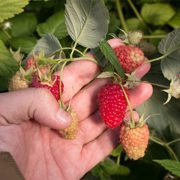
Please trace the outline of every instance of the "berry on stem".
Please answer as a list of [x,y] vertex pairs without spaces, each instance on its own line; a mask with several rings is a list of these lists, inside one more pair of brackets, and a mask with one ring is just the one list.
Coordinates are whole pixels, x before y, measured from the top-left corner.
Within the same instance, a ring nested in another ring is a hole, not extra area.
[[107,84],[100,89],[98,96],[99,110],[101,117],[105,123],[109,128],[114,128],[118,126],[122,121],[125,115],[127,106],[127,101],[123,91],[120,85],[119,84],[115,84],[111,83],[113,84]]
[[144,157],[146,149],[147,149],[149,137],[149,132],[148,125],[146,124],[141,125],[143,126],[137,126],[132,128],[129,126],[127,126],[123,123],[120,129],[120,142],[127,155],[130,159],[136,160],[140,158]]
[[[39,78],[40,77],[36,75],[35,77],[34,75],[32,82],[31,87],[40,88],[44,88],[49,89],[56,99],[58,101],[60,99],[60,95],[63,91],[64,86],[62,81],[61,83],[60,80],[60,76],[56,75],[52,75],[52,76],[49,81],[44,81]],[[60,87],[59,85],[61,84],[61,88]],[[61,89],[61,91],[59,90]]]
[[127,45],[125,46],[120,46],[115,48],[114,51],[119,61],[119,62],[126,73],[130,73],[132,72],[143,63],[145,59],[143,51],[139,48],[134,46]]

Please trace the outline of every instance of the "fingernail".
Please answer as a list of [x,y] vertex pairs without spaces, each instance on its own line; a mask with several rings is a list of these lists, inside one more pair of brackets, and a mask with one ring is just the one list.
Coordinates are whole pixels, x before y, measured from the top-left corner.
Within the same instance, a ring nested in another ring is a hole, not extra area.
[[68,113],[61,109],[59,109],[56,115],[56,118],[62,127],[63,128],[65,128],[69,126],[72,120],[70,115]]

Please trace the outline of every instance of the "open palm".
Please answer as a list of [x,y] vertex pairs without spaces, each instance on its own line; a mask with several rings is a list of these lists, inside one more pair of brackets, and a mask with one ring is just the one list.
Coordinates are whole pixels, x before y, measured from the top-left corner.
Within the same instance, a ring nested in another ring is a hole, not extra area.
[[[79,131],[76,140],[67,140],[62,138],[57,131],[42,125],[36,121],[26,121],[18,125],[0,126],[0,151],[8,151],[12,154],[25,178],[28,180],[37,180],[41,179],[46,180],[53,180],[60,179],[67,180],[72,179],[74,180],[79,179],[88,171],[107,156],[118,143],[118,129],[108,129],[102,121],[97,110],[97,93],[101,86],[105,84],[109,81],[108,79],[98,80],[91,82],[99,70],[96,64],[92,62],[84,60],[85,61],[74,62],[68,65],[65,69],[63,74],[64,90],[63,99],[66,103],[69,101],[72,107],[77,113],[80,121],[79,126]],[[133,108],[139,105],[151,96],[152,92],[152,87],[146,83],[141,83],[134,89],[130,90],[129,95],[130,101]],[[137,76],[141,77],[149,70],[150,66],[149,64],[145,64],[137,69]],[[46,96],[47,92],[41,89],[41,97],[45,99],[47,103],[53,97],[50,95]],[[119,45],[117,40],[110,44],[114,47]]]

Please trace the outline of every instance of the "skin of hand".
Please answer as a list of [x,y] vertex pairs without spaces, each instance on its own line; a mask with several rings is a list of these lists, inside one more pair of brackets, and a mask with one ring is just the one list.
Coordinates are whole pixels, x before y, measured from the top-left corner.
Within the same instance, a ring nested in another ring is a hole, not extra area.
[[[26,180],[37,180],[41,179],[46,180],[70,180],[78,180],[87,172],[108,155],[118,143],[118,129],[107,129],[107,128],[99,116],[97,109],[97,103],[95,103],[97,98],[97,93],[100,88],[110,80],[106,79],[97,79],[92,81],[99,71],[98,67],[95,63],[85,60],[74,62],[65,67],[63,74],[64,91],[63,96],[63,102],[70,102],[71,106],[77,112],[80,121],[78,134],[76,140],[68,140],[61,138],[59,134],[54,129],[58,130],[66,127],[70,124],[71,119],[67,113],[62,110],[59,110],[58,104],[48,90],[44,89],[35,89],[31,88],[14,92],[4,93],[0,93],[0,151],[7,151],[11,153]],[[129,91],[129,98],[133,108],[137,107],[150,97],[152,93],[152,85],[143,82],[133,89]],[[150,67],[150,63],[145,63],[136,69],[136,75],[141,77],[149,71]],[[120,45],[121,41],[118,39],[108,41],[113,48]]]

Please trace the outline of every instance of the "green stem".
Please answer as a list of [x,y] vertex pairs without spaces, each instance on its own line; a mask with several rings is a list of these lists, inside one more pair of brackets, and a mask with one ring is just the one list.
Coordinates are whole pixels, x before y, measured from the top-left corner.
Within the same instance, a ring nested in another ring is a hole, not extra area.
[[178,159],[176,155],[172,149],[169,145],[169,144],[164,142],[158,138],[156,137],[150,136],[150,138],[149,139],[154,142],[164,147],[165,147],[169,154],[172,159],[178,161]]
[[167,145],[171,145],[175,143],[180,142],[180,138],[176,139],[167,143]]
[[128,104],[129,109],[130,111],[131,119],[130,123],[131,121],[130,126],[132,128],[134,128],[135,127],[135,123],[133,115],[133,111],[131,105],[131,104],[127,95],[126,91],[125,91],[123,86],[120,81],[119,83],[123,91],[125,97]]
[[160,146],[164,146],[165,143],[159,139],[155,137],[151,136],[150,135],[149,139],[157,144],[162,145]]
[[146,24],[138,11],[132,1],[133,0],[128,0],[128,2],[135,14],[139,21],[146,27],[148,27],[146,28],[150,31],[148,32],[151,32],[151,30]]
[[143,39],[157,39],[155,38],[159,39],[163,38],[167,35],[145,35],[144,34]]
[[75,42],[70,55],[70,58],[73,59],[73,55],[77,45],[77,41]]
[[170,87],[163,85],[159,84],[150,82],[153,86],[157,86],[158,87],[168,89]]
[[172,149],[171,147],[166,144],[164,146],[167,150],[172,159],[176,160],[177,162],[178,160],[178,159],[176,155]]
[[4,34],[10,39],[12,38],[11,35],[8,33],[9,32],[3,29]]
[[147,62],[151,62],[149,63],[153,62],[158,61],[166,57],[172,53],[180,48],[180,46],[176,47],[176,48],[161,56],[157,58],[152,59]]
[[[49,55],[51,56],[57,53],[57,52],[61,52],[63,50],[72,50],[72,48],[70,47],[64,47],[62,48],[61,48],[55,51],[51,54]],[[74,51],[75,51],[81,55],[84,56],[84,54],[79,50],[75,48]]]
[[118,166],[120,163],[120,155],[118,155],[116,163]]
[[120,0],[115,0],[116,5],[118,13],[122,26],[123,29],[127,32],[128,32],[128,28],[126,23],[125,20],[122,9],[122,6]]

